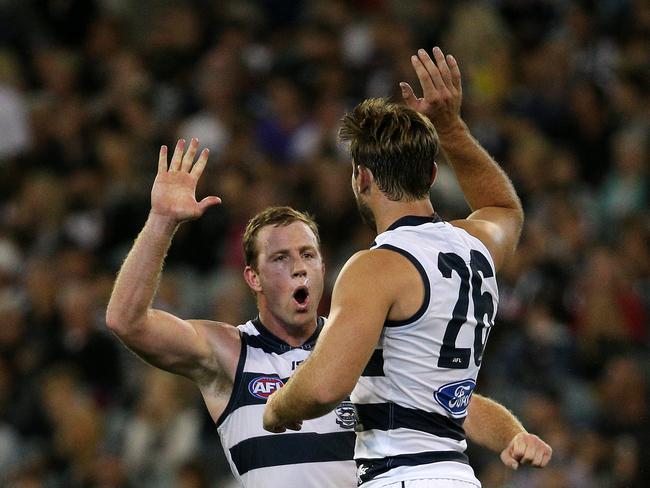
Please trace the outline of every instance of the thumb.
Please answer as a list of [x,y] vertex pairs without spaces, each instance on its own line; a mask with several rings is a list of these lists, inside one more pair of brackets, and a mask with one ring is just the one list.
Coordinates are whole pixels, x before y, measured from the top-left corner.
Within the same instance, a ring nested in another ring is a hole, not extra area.
[[418,100],[414,93],[413,89],[408,83],[404,82],[399,83],[401,90],[402,96],[405,102],[409,107],[413,109],[417,109],[417,104]]
[[210,196],[203,198],[199,203],[199,205],[202,211],[204,211],[211,206],[213,206],[221,203],[222,202],[221,198],[214,196]]
[[500,457],[504,465],[508,467],[513,470],[517,470],[519,463],[512,456],[510,452],[510,446],[509,446],[501,452]]

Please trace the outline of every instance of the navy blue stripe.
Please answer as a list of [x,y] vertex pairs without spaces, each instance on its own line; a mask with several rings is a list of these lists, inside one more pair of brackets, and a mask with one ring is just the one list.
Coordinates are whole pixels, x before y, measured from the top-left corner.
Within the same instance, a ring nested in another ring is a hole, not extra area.
[[356,459],[360,482],[363,483],[369,481],[377,476],[390,470],[390,469],[402,466],[414,466],[446,461],[453,461],[465,464],[470,464],[467,456],[463,453],[455,451],[430,451],[426,452],[399,455],[383,458],[364,459],[362,458]]
[[255,469],[276,466],[288,465],[317,462],[346,461],[353,459],[355,436],[353,431],[322,434],[314,433],[297,433],[275,434],[247,439],[233,446],[229,450],[239,475]]
[[402,217],[389,226],[386,231],[394,230],[400,227],[407,226],[417,226],[422,225],[428,223],[435,223],[442,222],[442,219],[435,213],[431,216],[406,216]]
[[275,353],[279,355],[287,352],[292,350],[293,348],[290,346],[269,341],[265,338],[258,335],[251,335],[244,332],[245,340],[246,344],[254,348],[261,349],[264,353],[271,354]]
[[241,390],[243,382],[242,379],[242,374],[247,354],[246,344],[243,338],[243,334],[240,332],[240,337],[241,347],[232,390],[229,401],[224,410],[217,420],[215,425],[219,427],[229,414],[237,408],[236,404],[241,395]]
[[429,279],[423,266],[414,256],[405,250],[389,244],[383,244],[375,249],[384,249],[391,250],[400,254],[409,260],[414,266],[420,274],[424,287],[424,294],[423,303],[415,314],[408,319],[396,321],[386,320],[384,325],[387,327],[392,327],[408,325],[414,322],[423,316],[429,305],[431,293]]
[[385,376],[383,365],[384,367],[383,350],[381,349],[375,349],[363,372],[361,376],[372,377]]
[[291,346],[281,339],[277,337],[268,330],[257,317],[252,322],[259,334],[255,336],[244,332],[244,339],[249,346],[260,349],[269,355],[274,353],[279,355],[297,349],[311,351],[315,345],[317,339],[325,323],[324,317],[317,317],[317,326],[312,336],[308,339],[300,346]]
[[373,404],[355,404],[358,420],[357,431],[378,430],[384,431],[401,428],[416,430],[441,437],[449,438],[459,441],[466,440],[465,432],[462,426],[462,420],[457,421],[437,413],[404,407],[394,403],[375,403]]

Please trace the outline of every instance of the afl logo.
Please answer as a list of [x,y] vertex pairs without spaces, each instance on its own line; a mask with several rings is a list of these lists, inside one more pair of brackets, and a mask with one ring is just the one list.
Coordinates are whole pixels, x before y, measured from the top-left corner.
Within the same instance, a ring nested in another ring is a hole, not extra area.
[[434,394],[436,401],[454,417],[462,417],[467,414],[467,410],[472,393],[476,385],[475,381],[470,379],[447,384],[440,387]]
[[259,377],[252,379],[248,386],[249,392],[255,397],[261,399],[266,399],[273,393],[285,385],[279,378],[267,377]]

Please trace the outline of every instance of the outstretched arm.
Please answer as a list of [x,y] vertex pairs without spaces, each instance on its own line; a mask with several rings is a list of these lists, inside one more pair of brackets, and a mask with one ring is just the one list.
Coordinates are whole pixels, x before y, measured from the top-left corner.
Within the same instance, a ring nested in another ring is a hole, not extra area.
[[466,419],[463,426],[468,437],[471,441],[495,452],[499,452],[502,462],[511,469],[517,469],[520,464],[529,464],[535,467],[544,468],[552,457],[552,448],[536,435],[528,433],[516,417],[502,405],[488,398],[475,393],[471,398]]
[[208,149],[203,150],[195,163],[194,159],[198,148],[198,141],[193,139],[185,153],[185,140],[179,140],[168,168],[166,146],[162,146],[159,155],[158,170],[151,194],[151,211],[144,226],[122,266],[117,278],[107,307],[106,318],[107,325],[126,345],[143,358],[157,367],[198,380],[201,373],[218,368],[219,364],[213,357],[212,341],[220,342],[218,335],[225,335],[229,333],[224,326],[215,326],[206,321],[186,321],[160,310],[150,308],[159,282],[164,259],[176,230],[183,221],[199,218],[209,206],[220,203],[220,198],[212,196],[197,202],[195,198],[196,185],[207,163]]
[[523,212],[520,201],[508,176],[472,136],[460,115],[462,92],[461,76],[457,61],[450,55],[445,56],[437,46],[433,51],[434,60],[422,49],[410,59],[423,89],[423,98],[417,98],[408,83],[401,83],[402,93],[407,105],[430,118],[436,128],[442,147],[446,153],[466,199],[473,212],[467,220],[451,222],[464,228],[483,242],[490,251],[497,268],[513,253],[518,242],[523,222]]

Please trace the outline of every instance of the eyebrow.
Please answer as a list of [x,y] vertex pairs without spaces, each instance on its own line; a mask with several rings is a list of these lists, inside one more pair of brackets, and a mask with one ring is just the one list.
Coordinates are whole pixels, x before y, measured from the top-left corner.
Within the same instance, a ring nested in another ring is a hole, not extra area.
[[[310,245],[307,246],[303,246],[299,248],[299,252],[302,253],[306,251],[313,251],[318,253],[317,247]],[[290,253],[290,249],[279,249],[269,254],[270,257],[275,257],[273,256],[284,254],[288,254]]]

